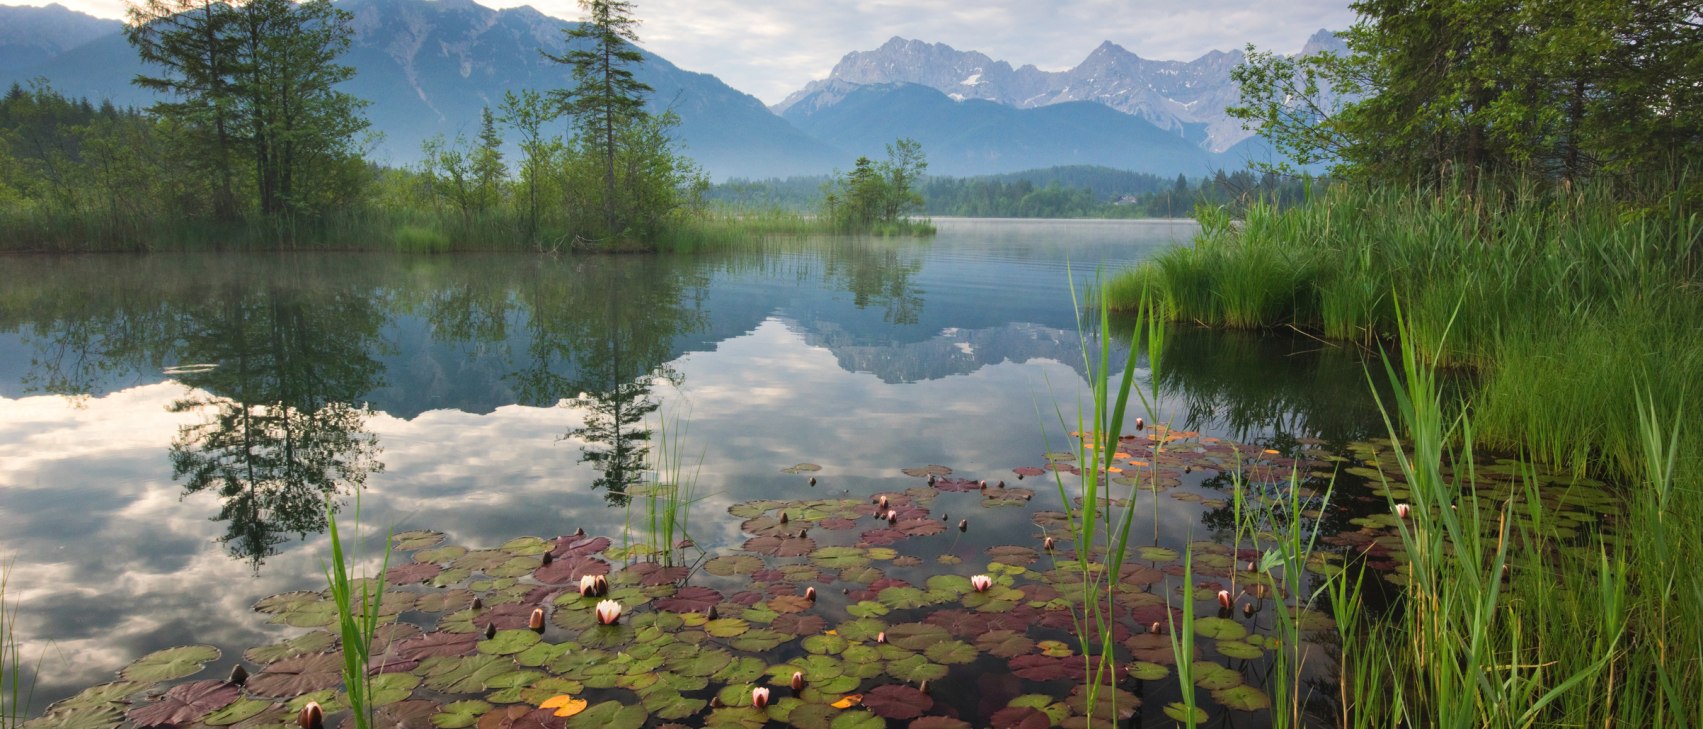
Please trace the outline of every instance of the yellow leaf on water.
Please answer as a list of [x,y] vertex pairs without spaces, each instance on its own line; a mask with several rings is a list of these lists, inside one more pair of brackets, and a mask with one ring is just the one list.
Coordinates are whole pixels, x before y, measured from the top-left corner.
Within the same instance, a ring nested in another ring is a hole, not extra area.
[[831,629],[825,631],[825,635],[838,635],[837,630]]
[[550,698],[540,704],[540,708],[557,710],[553,714],[558,717],[571,717],[580,713],[588,707],[589,703],[586,699],[575,698],[568,695],[559,695]]
[[846,696],[839,700],[832,703],[831,706],[838,709],[847,709],[860,703],[863,697],[862,694],[852,694]]

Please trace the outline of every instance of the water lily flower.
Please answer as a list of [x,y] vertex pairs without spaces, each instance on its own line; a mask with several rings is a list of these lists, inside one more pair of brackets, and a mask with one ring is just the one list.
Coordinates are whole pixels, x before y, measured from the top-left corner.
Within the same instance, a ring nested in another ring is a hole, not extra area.
[[537,633],[543,633],[545,629],[544,620],[545,616],[542,608],[535,608],[529,617],[528,628]]
[[617,623],[622,611],[622,607],[619,602],[612,600],[603,600],[598,603],[595,609],[599,624],[606,625],[613,625]]
[[796,671],[791,675],[790,686],[793,691],[796,692],[802,691],[804,687],[804,679],[802,672]]
[[885,633],[886,632],[882,631],[877,633],[876,640],[876,644],[884,644],[887,642]]
[[1231,593],[1227,590],[1220,590],[1217,595],[1218,602],[1222,608],[1229,609],[1232,605],[1232,600]]
[[815,588],[812,586],[806,588],[804,595],[806,599],[812,602],[816,601],[817,595]]
[[1055,541],[1054,537],[1048,536],[1043,539],[1043,549],[1049,552],[1053,551],[1055,547]]
[[580,580],[579,585],[579,592],[582,597],[588,597],[595,596],[596,586],[596,577],[592,575],[583,575]]
[[764,709],[769,704],[770,696],[770,690],[766,687],[757,687],[752,690],[752,703],[755,708],[760,709]]
[[298,725],[303,729],[323,729],[323,710],[317,702],[309,701],[300,711],[298,715]]
[[878,511],[886,511],[889,505],[889,498],[884,494],[879,496],[877,501]]
[[1410,513],[1411,508],[1409,504],[1405,503],[1399,503],[1394,506],[1395,514],[1401,519],[1406,520]]
[[986,575],[975,575],[970,578],[970,583],[976,592],[985,592],[991,587],[992,581],[990,577]]

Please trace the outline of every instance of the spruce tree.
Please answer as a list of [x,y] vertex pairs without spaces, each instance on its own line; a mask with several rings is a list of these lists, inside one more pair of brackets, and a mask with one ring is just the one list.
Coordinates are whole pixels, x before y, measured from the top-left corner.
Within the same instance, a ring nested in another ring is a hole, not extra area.
[[578,26],[565,30],[567,49],[562,55],[543,54],[550,60],[571,66],[575,84],[572,89],[551,91],[551,99],[574,120],[582,143],[603,161],[603,206],[606,233],[613,235],[620,233],[616,204],[617,193],[616,164],[619,142],[626,127],[646,120],[645,97],[653,89],[635,78],[632,68],[644,59],[637,48],[636,20],[632,15],[632,3],[621,0],[581,0],[580,4],[588,16]]

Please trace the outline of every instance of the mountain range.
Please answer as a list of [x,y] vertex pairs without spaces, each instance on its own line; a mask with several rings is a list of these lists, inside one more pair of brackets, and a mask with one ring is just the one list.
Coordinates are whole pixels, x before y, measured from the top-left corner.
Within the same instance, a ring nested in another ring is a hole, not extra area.
[[[1050,73],[931,43],[895,38],[875,50],[848,53],[827,78],[812,82],[772,108],[710,75],[687,71],[648,51],[636,75],[654,89],[650,105],[674,110],[682,120],[675,135],[714,179],[813,175],[848,168],[856,155],[882,156],[884,145],[901,136],[916,138],[928,153],[930,174],[976,175],[1088,162],[1155,174],[1198,176],[1272,155],[1268,146],[1221,111],[1236,95],[1229,73],[1242,59],[1241,52],[1213,52],[1189,62],[1147,60],[1107,41],[1071,70]],[[545,60],[538,50],[561,53],[565,29],[576,25],[526,7],[496,10],[465,0],[338,0],[338,5],[352,14],[353,43],[343,60],[358,72],[344,89],[371,102],[365,111],[377,135],[368,156],[392,164],[414,164],[423,141],[437,134],[474,136],[481,107],[498,105],[507,90],[564,88],[572,82],[567,68]],[[144,107],[156,97],[129,82],[145,69],[122,33],[122,23],[53,6],[0,8],[0,85],[44,80],[63,94]],[[1339,49],[1338,37],[1323,30],[1309,42],[1306,51]]]

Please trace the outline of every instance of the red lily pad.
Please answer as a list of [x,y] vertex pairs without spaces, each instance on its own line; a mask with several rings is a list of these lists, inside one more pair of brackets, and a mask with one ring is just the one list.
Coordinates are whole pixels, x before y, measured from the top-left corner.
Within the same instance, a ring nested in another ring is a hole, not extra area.
[[533,571],[533,577],[541,582],[558,585],[576,583],[585,575],[600,576],[609,574],[611,568],[608,562],[586,555],[572,555],[557,558]]
[[934,705],[934,701],[928,694],[910,686],[890,684],[876,687],[865,694],[863,704],[874,713],[887,719],[912,719],[920,716]]
[[953,470],[948,467],[940,465],[931,464],[923,467],[916,467],[904,468],[901,472],[909,476],[920,478],[930,476],[942,477],[951,474]]
[[241,695],[241,690],[233,684],[217,680],[202,680],[179,685],[172,688],[156,701],[131,710],[127,716],[137,727],[170,726],[193,722],[234,702]]
[[[427,700],[405,700],[379,707],[375,712],[373,726],[388,729],[437,729],[431,718],[439,712],[438,702]],[[356,724],[352,716],[348,716],[340,725],[341,729],[354,729]]]
[[936,480],[933,486],[937,489],[944,492],[966,492],[979,490],[981,486],[980,482],[976,480],[964,479],[943,478]]
[[612,545],[611,540],[606,537],[585,537],[563,536],[557,538],[555,545],[551,551],[553,558],[560,559],[571,557],[588,557],[602,552]]
[[681,613],[706,612],[724,600],[720,592],[710,588],[695,585],[681,588],[672,596],[658,600],[655,604],[658,609],[670,612]]
[[1009,706],[994,713],[990,719],[991,729],[1049,729],[1052,723],[1051,718],[1046,714],[1034,708],[1025,706]]
[[443,571],[439,565],[432,563],[421,563],[417,562],[390,568],[386,573],[386,583],[396,585],[402,585],[423,583],[436,577]]
[[284,659],[270,665],[247,680],[245,687],[251,695],[280,698],[289,698],[315,691],[337,687],[342,683],[342,656],[338,653],[319,653]]
[[818,548],[815,540],[808,537],[760,536],[749,539],[743,547],[748,551],[775,557],[800,557],[808,554]]

